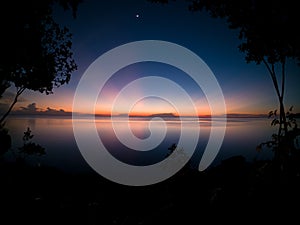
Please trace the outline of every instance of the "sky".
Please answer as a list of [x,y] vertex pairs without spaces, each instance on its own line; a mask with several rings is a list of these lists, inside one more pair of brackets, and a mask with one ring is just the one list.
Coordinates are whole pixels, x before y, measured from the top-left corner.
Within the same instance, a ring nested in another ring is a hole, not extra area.
[[[76,90],[80,80],[96,59],[112,49],[130,42],[148,40],[159,40],[174,43],[190,50],[202,59],[214,74],[224,95],[227,113],[256,114],[264,114],[278,107],[275,91],[270,77],[265,66],[253,63],[247,64],[244,59],[244,54],[238,50],[239,39],[237,31],[229,29],[224,20],[211,18],[204,12],[192,12],[188,10],[188,5],[183,1],[175,1],[165,5],[152,3],[145,0],[112,0],[108,1],[86,0],[78,6],[77,18],[73,19],[70,12],[66,12],[59,8],[55,8],[54,14],[57,22],[68,27],[73,35],[73,50],[75,60],[79,69],[73,73],[69,83],[53,90],[54,94],[48,95],[26,90],[16,105],[14,110],[23,110],[30,107],[34,110],[58,110],[71,111]],[[185,115],[189,115],[188,107],[185,107],[186,102],[182,97],[180,93],[170,86],[159,89],[157,96],[146,97],[139,99],[149,89],[159,87],[154,83],[142,83],[135,85],[129,96],[121,96],[116,106],[114,101],[122,89],[137,79],[144,78],[148,76],[159,76],[170,80],[176,83],[187,92],[196,107],[199,115],[209,115],[210,111],[206,97],[203,91],[188,74],[174,66],[168,65],[158,62],[142,62],[126,66],[113,74],[101,90],[95,105],[95,113],[109,113],[113,109],[115,113],[147,114],[156,113],[176,113],[176,105],[186,108]],[[285,103],[287,107],[293,105],[296,111],[300,111],[300,90],[298,86],[300,79],[299,74],[300,70],[292,60],[287,66],[286,97]],[[89,112],[90,92],[86,91],[81,97],[82,102],[81,113]],[[177,98],[175,103],[159,97],[170,94]],[[135,99],[136,102],[128,113],[128,104]],[[6,94],[5,98],[9,98],[14,90],[13,86]],[[98,76],[103,76],[104,71],[97,71]],[[135,52],[130,52],[127,57],[132,57]],[[188,60],[184,57],[179,56],[181,60]]]

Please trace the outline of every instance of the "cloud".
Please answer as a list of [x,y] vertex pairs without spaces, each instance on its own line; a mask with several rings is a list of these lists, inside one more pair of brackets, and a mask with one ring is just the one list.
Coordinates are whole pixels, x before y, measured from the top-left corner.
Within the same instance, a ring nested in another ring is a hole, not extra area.
[[28,114],[33,115],[38,114],[42,112],[42,109],[40,108],[38,108],[36,103],[31,103],[26,106],[23,106],[19,107],[19,109],[14,110],[10,113],[12,114],[16,114],[18,115],[23,114],[21,115],[26,114],[24,115]]
[[58,109],[53,109],[49,107],[47,107],[47,110],[43,111],[43,114],[47,115],[51,115],[55,116],[57,115],[66,116],[71,115],[71,112],[66,112],[66,111],[62,109],[56,110]]
[[25,107],[20,107],[20,109],[12,112],[13,114],[22,115],[46,115],[57,116],[61,115],[62,116],[66,116],[71,115],[71,112],[67,112],[62,109],[59,109],[59,110],[48,107],[47,108],[45,111],[44,109],[37,107],[37,103],[32,103],[30,104],[29,104]]
[[38,112],[42,110],[38,110],[40,109],[36,107],[36,103],[32,103],[28,105],[26,106],[28,107],[20,107],[20,110],[18,111],[33,112]]
[[46,111],[44,111],[45,114],[50,115],[63,115],[69,113],[67,112],[62,109],[58,109],[60,110],[53,109],[49,107],[48,106]]
[[[13,102],[16,94],[12,91],[8,91],[10,90],[6,91],[5,91],[3,95],[0,99],[0,114],[2,114],[6,113],[8,109]],[[21,96],[18,99],[17,103],[26,102],[27,102],[27,99],[26,99]],[[13,109],[14,111],[14,108]]]

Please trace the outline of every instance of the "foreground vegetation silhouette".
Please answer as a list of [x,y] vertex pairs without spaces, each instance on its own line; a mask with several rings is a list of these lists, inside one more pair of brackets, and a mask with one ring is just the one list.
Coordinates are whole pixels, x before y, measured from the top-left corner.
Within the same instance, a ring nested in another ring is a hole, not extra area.
[[2,7],[3,13],[1,13],[0,22],[3,31],[6,31],[1,36],[0,47],[1,45],[0,62],[0,99],[12,84],[16,89],[15,96],[7,110],[0,118],[0,124],[4,123],[7,117],[17,102],[19,97],[26,89],[47,94],[53,93],[53,88],[58,87],[69,82],[72,72],[76,70],[77,66],[73,58],[72,45],[72,36],[67,27],[62,27],[54,21],[52,13],[54,4],[57,3],[66,9],[72,9],[74,18],[76,16],[77,6],[81,0],[48,0],[46,1],[7,1]]
[[[258,65],[263,64],[266,68],[271,78],[279,104],[278,117],[275,124],[278,125],[278,132],[276,142],[277,147],[272,149],[275,151],[276,159],[280,168],[286,166],[286,155],[292,154],[293,148],[290,143],[291,141],[291,132],[288,131],[290,122],[287,117],[284,101],[286,85],[286,68],[288,60],[292,60],[292,62],[297,62],[300,66],[300,35],[296,28],[300,20],[300,16],[295,1],[290,0],[284,1],[277,0],[273,1],[265,0],[247,0],[243,1],[235,0],[189,0],[188,3],[188,9],[194,12],[201,11],[206,11],[214,18],[221,18],[225,20],[229,28],[237,30],[240,33],[238,37],[241,43],[238,45],[239,50],[245,54],[245,59],[247,63],[253,62]],[[166,0],[149,0],[150,2],[166,4],[173,2]]]
[[240,224],[247,220],[247,222],[276,222],[281,219],[288,223],[298,218],[296,214],[292,214],[294,207],[300,200],[299,187],[300,189],[299,175],[290,174],[279,180],[274,170],[272,161],[265,161],[247,162],[241,154],[224,160],[218,165],[201,172],[192,168],[188,164],[174,176],[158,184],[140,187],[126,186],[111,182],[92,171],[88,173],[67,173],[51,167],[1,162],[1,198],[2,220],[9,221],[9,224],[104,224],[190,224],[208,221],[212,224]]
[[[251,28],[242,31],[242,38],[246,37],[246,45],[241,45],[241,50],[245,51],[251,61],[261,62],[265,64],[272,78],[280,103],[279,118],[277,111],[271,111],[270,116],[275,116],[273,124],[280,127],[273,141],[264,143],[274,149],[277,160],[268,160],[247,162],[242,155],[234,156],[222,161],[220,165],[208,169],[202,172],[190,167],[189,163],[174,176],[163,182],[151,186],[139,187],[124,186],[108,181],[94,172],[78,174],[67,173],[51,167],[32,165],[25,163],[12,163],[4,160],[0,160],[0,169],[1,221],[11,224],[125,224],[131,225],[138,224],[190,224],[207,222],[214,224],[236,224],[265,222],[270,223],[283,221],[287,223],[298,219],[298,214],[293,212],[300,199],[300,177],[298,152],[296,147],[291,145],[298,132],[296,124],[290,112],[285,112],[283,103],[284,93],[284,82],[280,89],[275,75],[275,64],[280,63],[282,70],[282,79],[284,75],[286,58],[292,55],[283,49],[275,50],[277,39],[272,43],[273,35],[267,42],[259,43],[262,39],[256,40],[256,34],[262,38],[266,31],[259,33],[255,26],[253,31],[251,24],[246,24],[245,28]],[[24,86],[24,81],[31,77],[31,69],[14,67],[17,77],[17,98],[27,88],[44,92],[52,92],[52,75],[47,79],[47,84],[40,87],[34,86]],[[237,16],[233,18],[234,24],[239,28],[248,20],[242,20],[251,7],[241,9],[242,14],[232,8],[213,6],[213,4],[225,1],[203,1],[209,10],[214,9],[217,17],[221,11],[226,16],[229,12]],[[23,153],[32,154],[31,146],[35,147],[39,155],[44,153],[44,148],[32,142],[33,137],[29,128],[24,134],[24,146],[19,149]],[[1,154],[6,154],[11,145],[12,141],[7,129],[1,126]],[[1,91],[6,89],[13,81],[6,75],[1,76]],[[67,73],[58,78],[58,85],[68,81],[70,73]],[[70,72],[75,68],[72,60],[67,63]],[[265,52],[256,52],[257,49],[264,49],[268,47]],[[173,151],[176,145],[171,145],[169,150]],[[24,72],[29,76],[23,81]],[[63,36],[68,33],[60,30]],[[296,51],[295,47],[286,50]],[[36,64],[37,57],[32,61]],[[198,9],[196,3],[193,9]],[[70,48],[67,43],[67,53]],[[287,130],[290,122],[291,129]],[[56,60],[50,60],[53,64]],[[293,157],[289,157],[293,151]]]
[[76,70],[77,66],[73,58],[72,45],[72,35],[66,27],[62,27],[54,21],[52,13],[54,4],[58,4],[66,10],[71,9],[75,18],[79,0],[50,0],[48,1],[8,1],[1,7],[0,23],[3,31],[6,31],[1,36],[0,47],[1,45],[0,62],[0,101],[5,92],[9,92],[11,85],[15,86],[16,92],[11,104],[7,107],[7,111],[2,114],[0,118],[0,157],[10,150],[19,161],[30,155],[44,154],[44,149],[39,145],[31,141],[32,137],[30,129],[26,130],[23,138],[24,144],[16,154],[11,147],[13,141],[8,130],[5,126],[6,119],[17,102],[22,93],[26,90],[38,91],[47,95],[53,93],[53,88],[58,87],[69,82],[72,72]]

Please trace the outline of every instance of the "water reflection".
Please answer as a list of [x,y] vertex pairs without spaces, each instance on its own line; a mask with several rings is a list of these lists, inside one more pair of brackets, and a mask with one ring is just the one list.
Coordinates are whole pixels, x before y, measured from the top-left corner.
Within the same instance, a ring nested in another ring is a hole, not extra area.
[[[39,163],[50,165],[69,171],[75,172],[82,171],[90,171],[91,169],[84,160],[77,147],[73,134],[72,123],[72,119],[67,117],[41,117],[37,118],[31,117],[15,117],[11,116],[7,123],[7,125],[13,138],[13,147],[16,148],[22,145],[22,139],[23,133],[29,126],[34,136],[34,141],[46,148],[47,155],[39,159]],[[165,125],[167,129],[166,136],[160,144],[152,150],[148,151],[135,151],[122,144],[115,135],[110,118],[98,118],[95,122],[99,136],[105,146],[113,156],[126,163],[134,165],[147,165],[155,163],[165,158],[168,154],[170,145],[178,142],[181,132],[182,123],[191,135],[200,127],[200,132],[199,139],[196,150],[191,159],[191,165],[197,167],[207,143],[210,132],[210,123],[209,119],[200,119],[200,123],[186,118],[182,121],[173,118],[167,119],[163,122],[157,121],[151,125],[152,132],[158,131]],[[217,157],[214,161],[212,165],[218,164],[221,160],[234,155],[243,155],[250,161],[256,157],[261,158],[270,158],[272,153],[265,151],[258,153],[255,151],[256,145],[269,139],[274,130],[270,125],[270,121],[263,118],[244,118],[242,119],[228,119],[226,127],[226,132],[223,144]],[[144,139],[150,136],[149,124],[149,120],[144,118],[134,118],[130,120],[129,125],[133,134],[138,138]],[[125,130],[123,126],[127,126],[127,121],[121,118],[116,123],[120,131]],[[94,121],[84,119],[81,121],[81,129],[87,129],[87,124]],[[221,121],[216,126],[224,126]]]

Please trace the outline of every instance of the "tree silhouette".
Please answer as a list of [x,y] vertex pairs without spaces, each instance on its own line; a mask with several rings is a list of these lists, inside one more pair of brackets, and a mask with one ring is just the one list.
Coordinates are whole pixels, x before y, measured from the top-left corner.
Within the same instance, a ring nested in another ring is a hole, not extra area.
[[[286,60],[289,58],[296,58],[300,63],[300,37],[299,32],[295,29],[300,18],[295,2],[290,0],[284,1],[277,0],[273,1],[249,0],[244,1],[230,0],[217,0],[211,1],[205,0],[197,1],[193,0],[190,9],[195,11],[204,9],[208,10],[213,17],[217,17],[226,18],[230,28],[235,29],[239,29],[239,38],[242,42],[239,46],[240,50],[245,53],[247,62],[254,62],[258,64],[263,63],[266,67],[271,77],[279,102],[280,109],[279,111],[280,117],[279,118],[280,122],[279,135],[283,131],[287,134],[287,124],[285,115],[284,102],[286,68]],[[276,64],[280,69],[276,71]],[[281,85],[278,83],[281,78]]]
[[54,21],[52,14],[53,5],[57,4],[61,6],[66,10],[71,9],[75,18],[77,7],[81,0],[56,0],[32,1],[7,1],[1,8],[0,22],[2,31],[0,45],[1,45],[0,60],[0,97],[13,84],[16,88],[16,94],[7,112],[3,114],[0,120],[2,124],[18,100],[18,97],[27,89],[47,94],[53,93],[53,88],[58,87],[69,82],[72,72],[76,70],[77,66],[73,58],[73,54],[71,50],[72,44],[71,40],[72,36],[67,27],[62,27]]
[[[241,52],[245,53],[245,58],[247,63],[252,62],[265,65],[274,85],[279,104],[278,135],[279,145],[285,144],[285,138],[288,133],[289,120],[287,121],[284,102],[286,71],[286,65],[287,59],[294,59],[300,64],[300,35],[297,28],[300,20],[300,16],[298,8],[295,1],[289,0],[282,1],[280,0],[215,0],[189,0],[189,10],[194,11],[201,11],[206,10],[212,17],[225,19],[230,29],[237,29],[239,32],[239,39],[242,41],[238,47]],[[168,0],[149,0],[153,2],[168,3]]]

